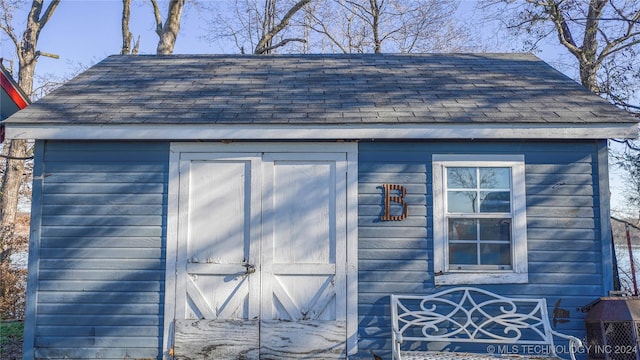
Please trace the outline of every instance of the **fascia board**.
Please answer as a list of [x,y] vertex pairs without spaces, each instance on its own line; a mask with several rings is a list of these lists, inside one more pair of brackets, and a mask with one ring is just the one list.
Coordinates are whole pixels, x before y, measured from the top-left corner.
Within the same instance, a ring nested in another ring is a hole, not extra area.
[[29,124],[7,123],[7,138],[14,139],[88,140],[282,140],[379,139],[383,140],[404,139],[606,139],[610,138],[633,139],[638,138],[638,127],[637,123],[541,124],[401,124],[394,125],[380,124],[346,125],[281,125],[259,124],[234,125],[210,124],[169,124],[165,125],[123,124],[105,124],[101,125],[81,124],[74,125],[58,124]]

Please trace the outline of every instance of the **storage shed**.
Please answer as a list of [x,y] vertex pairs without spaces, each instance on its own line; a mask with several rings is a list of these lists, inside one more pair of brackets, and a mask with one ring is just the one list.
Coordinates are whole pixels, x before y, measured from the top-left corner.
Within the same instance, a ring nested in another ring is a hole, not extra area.
[[450,286],[471,284],[506,296],[546,297],[554,326],[561,332],[584,338],[584,314],[575,310],[613,289],[606,138],[636,138],[637,121],[530,54],[468,54],[372,55],[248,56],[226,55],[111,56],[6,121],[8,138],[36,138],[24,358],[251,358],[276,359],[313,354],[318,358],[389,357],[391,348],[389,294],[428,294]]

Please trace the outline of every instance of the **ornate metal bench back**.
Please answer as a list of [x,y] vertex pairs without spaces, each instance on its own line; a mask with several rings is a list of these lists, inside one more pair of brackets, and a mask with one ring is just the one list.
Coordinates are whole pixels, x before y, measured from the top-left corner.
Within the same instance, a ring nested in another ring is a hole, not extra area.
[[550,326],[547,307],[545,299],[533,299],[507,298],[482,289],[467,287],[460,287],[443,291],[436,294],[424,296],[402,296],[392,295],[391,303],[392,308],[394,347],[397,342],[418,341],[465,342],[488,343],[509,343],[546,344],[554,356],[553,332]]

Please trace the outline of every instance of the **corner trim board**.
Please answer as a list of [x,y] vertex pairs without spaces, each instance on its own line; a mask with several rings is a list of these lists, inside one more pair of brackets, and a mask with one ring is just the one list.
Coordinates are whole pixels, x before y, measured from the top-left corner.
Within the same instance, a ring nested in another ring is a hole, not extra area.
[[42,212],[42,193],[44,178],[44,162],[45,142],[41,140],[35,142],[33,178],[31,218],[29,242],[28,263],[27,290],[26,294],[25,325],[23,349],[23,359],[31,359],[35,358],[35,337],[38,285],[40,244],[41,236]]
[[609,171],[608,170],[608,148],[606,140],[595,144],[596,148],[596,160],[598,175],[598,188],[600,223],[600,236],[602,256],[602,296],[608,296],[609,290],[614,290],[613,275],[613,269],[612,236],[610,206]]

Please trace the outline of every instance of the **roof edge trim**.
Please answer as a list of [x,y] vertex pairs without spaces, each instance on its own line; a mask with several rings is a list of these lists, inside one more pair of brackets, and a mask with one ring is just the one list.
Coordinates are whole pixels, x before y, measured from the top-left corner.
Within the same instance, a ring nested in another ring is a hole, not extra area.
[[219,124],[169,124],[165,125],[133,124],[114,124],[92,125],[85,124],[65,125],[36,125],[8,123],[6,128],[7,138],[14,139],[88,140],[269,140],[279,139],[284,140],[375,139],[568,139],[599,139],[616,138],[633,139],[638,138],[638,123],[545,124],[407,124],[317,125]]

